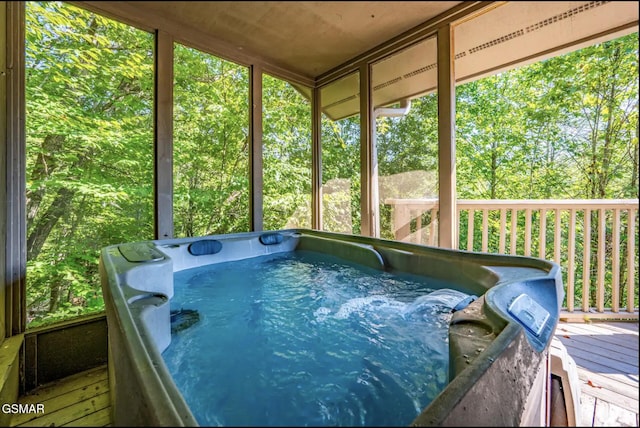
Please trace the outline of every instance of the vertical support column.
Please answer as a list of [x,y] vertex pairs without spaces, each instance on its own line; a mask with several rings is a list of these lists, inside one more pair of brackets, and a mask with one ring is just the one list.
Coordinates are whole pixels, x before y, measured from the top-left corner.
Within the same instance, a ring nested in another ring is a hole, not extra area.
[[8,143],[8,136],[9,136],[7,124],[9,118],[7,114],[8,97],[7,96],[7,53],[9,49],[7,38],[8,19],[7,14],[7,2],[0,2],[0,148],[0,163],[4,168],[4,173],[0,175],[0,206],[3,208],[0,211],[0,237],[2,237],[2,250],[0,258],[0,274],[3,278],[3,283],[0,287],[0,345],[8,333],[6,327],[10,324],[6,302],[9,287],[7,261],[8,262],[6,258],[10,252],[7,237],[8,224],[7,220],[9,216],[7,193],[7,181],[12,174],[10,174],[10,166],[7,161]]
[[371,152],[370,189],[371,201],[370,205],[371,209],[371,233],[370,235],[376,238],[380,238],[380,205],[379,182],[378,156],[377,153],[377,134],[376,113],[372,112],[370,123],[371,137],[370,136],[371,146]]
[[456,189],[455,146],[455,77],[454,38],[453,27],[449,24],[439,29],[437,34],[438,56],[438,124],[439,152],[438,173],[440,214],[439,223],[439,246],[445,248],[455,248],[457,240],[457,233],[458,227],[455,223],[456,217]]
[[373,166],[374,162],[373,149],[372,125],[373,115],[370,86],[370,69],[369,65],[365,63],[360,66],[359,74],[360,94],[360,145],[361,162],[360,166],[361,180],[361,235],[366,236],[375,236],[375,225],[378,220],[374,218],[373,201]]
[[312,189],[311,212],[311,228],[317,230],[322,230],[322,203],[323,199],[322,192],[322,167],[321,134],[321,100],[320,89],[316,87],[312,91]]
[[0,199],[2,207],[0,222],[3,228],[0,234],[4,239],[4,250],[1,268],[4,278],[2,293],[2,330],[0,336],[12,336],[23,332],[26,327],[26,211],[26,168],[25,109],[25,74],[24,70],[25,34],[24,22],[25,12],[25,2],[3,2],[2,24],[0,28],[3,32],[0,38],[3,51],[0,58],[2,58],[1,79],[2,107],[0,107],[3,149],[0,161],[6,166],[1,179]]
[[259,66],[251,65],[250,72],[250,129],[249,133],[250,143],[249,161],[250,169],[250,227],[251,231],[263,231],[263,157],[262,138],[263,134],[262,121],[262,70]]
[[155,41],[156,52],[155,59],[156,72],[155,87],[155,104],[154,127],[155,138],[154,161],[154,183],[155,187],[154,196],[155,200],[154,207],[155,239],[165,239],[172,238],[174,234],[173,225],[173,39],[171,35],[162,31],[157,31]]

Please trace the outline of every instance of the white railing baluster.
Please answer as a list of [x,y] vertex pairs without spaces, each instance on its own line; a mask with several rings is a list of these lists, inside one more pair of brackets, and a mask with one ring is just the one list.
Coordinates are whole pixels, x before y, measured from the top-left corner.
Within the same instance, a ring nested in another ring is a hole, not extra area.
[[619,312],[620,304],[620,236],[620,209],[613,209],[612,232],[612,281],[611,285],[612,291],[612,306],[611,310],[615,313]]
[[628,209],[628,234],[627,239],[628,259],[627,264],[628,264],[627,297],[627,312],[633,313],[635,309],[634,299],[635,297],[635,283],[636,279],[635,268],[635,221],[636,209]]
[[596,304],[597,312],[604,312],[604,305],[605,289],[604,282],[605,272],[606,230],[606,217],[604,208],[603,209],[598,210],[598,228],[597,273]]
[[[461,215],[461,211],[459,206],[457,206],[456,211],[455,219],[455,223],[457,226],[457,232],[454,241],[454,248],[460,249],[460,235]],[[433,208],[437,210],[438,207]]]
[[561,210],[557,208],[555,210],[554,239],[554,261],[559,264],[561,263]]
[[510,254],[512,255],[516,255],[517,245],[517,208],[516,210],[515,208],[511,210],[511,228],[510,247],[511,251]]
[[566,297],[567,295],[567,309],[570,313],[574,311],[575,283],[575,255],[576,233],[576,209],[571,209],[570,211],[568,241],[568,251],[567,288]]
[[[537,257],[548,258],[547,244],[548,216],[550,210],[554,210],[553,243],[553,260],[561,265],[563,278],[566,274],[566,312],[571,313],[579,311],[594,316],[618,315],[624,318],[638,316],[635,293],[637,285],[636,252],[636,227],[638,204],[636,200],[458,200],[456,214],[459,230],[464,230],[466,220],[467,237],[466,248],[469,252],[479,247],[484,252],[496,252],[494,239],[498,239],[497,253],[516,255],[520,252],[530,256],[537,246]],[[437,245],[437,220],[439,204],[438,199],[390,199],[384,202],[392,206],[392,223],[395,239],[419,242],[424,232],[428,232],[428,245]],[[482,210],[482,229],[479,243],[475,238],[475,212]],[[490,221],[498,210],[500,215],[498,237],[494,238],[495,233],[490,233]],[[539,233],[533,233],[532,210],[540,211]],[[423,232],[421,215],[430,211],[431,220]],[[582,282],[582,293],[581,304],[576,308],[576,295]],[[622,256],[620,244],[626,238],[626,256]],[[563,211],[567,211],[567,225],[562,224]],[[591,218],[596,211],[599,220],[592,225]],[[577,254],[579,241],[583,241],[581,256]],[[415,214],[416,235],[411,232]],[[518,233],[518,226],[524,227],[523,234]],[[607,233],[607,226],[610,222],[611,234]],[[608,213],[611,209],[611,221],[607,220]],[[505,248],[508,235],[510,248]],[[595,291],[595,302],[590,298]],[[575,277],[581,271],[582,279]],[[460,239],[460,233],[456,238],[456,244]],[[466,210],[466,219],[461,214]],[[623,220],[621,212],[627,214]],[[583,215],[581,224],[578,217]],[[524,217],[518,216],[522,210]],[[611,287],[610,295],[606,290]],[[623,227],[627,231],[623,236]],[[621,278],[626,278],[624,285]],[[594,289],[590,289],[593,281]]]
[[590,307],[590,278],[591,236],[591,210],[587,208],[584,211],[584,221],[583,219],[584,227],[583,250],[583,267],[584,265],[583,273],[582,296],[582,308],[583,312],[588,312]]
[[506,235],[506,209],[502,208],[501,210],[500,208],[500,222],[499,245],[499,253],[503,254],[505,253]]
[[488,209],[483,209],[482,212],[483,216],[482,223],[482,229],[483,227],[482,234],[482,252],[487,252],[488,250]]
[[540,219],[539,242],[539,247],[538,258],[546,258],[546,209],[541,207],[540,212]]
[[437,225],[438,223],[436,219],[437,219],[437,213],[438,211],[435,207],[431,209],[431,219],[430,223],[429,240],[429,245],[433,246],[436,245],[436,241]]
[[526,256],[531,256],[531,208],[526,208],[525,211],[525,231],[524,254]]
[[474,212],[473,208],[469,208],[468,213],[468,225],[467,250],[469,251],[473,251],[474,229]]

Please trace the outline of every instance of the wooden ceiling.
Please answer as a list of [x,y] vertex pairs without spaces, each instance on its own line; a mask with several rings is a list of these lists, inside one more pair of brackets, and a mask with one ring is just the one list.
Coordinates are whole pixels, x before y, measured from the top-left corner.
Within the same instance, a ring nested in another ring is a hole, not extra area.
[[308,76],[318,76],[377,45],[438,15],[461,2],[433,1],[339,1],[317,2],[304,1],[282,2],[236,2],[232,1],[192,2],[160,2],[144,2],[144,10],[151,10],[160,15],[171,17],[185,25],[191,25],[238,48],[261,54],[275,63]]
[[217,40],[227,48],[308,77],[314,78],[390,39],[427,21],[462,3],[458,1],[117,1],[75,2],[95,9],[146,25],[148,29],[159,28],[174,34],[178,31],[196,30]]
[[[74,3],[150,31],[159,30],[170,33],[175,41],[182,42],[243,64],[260,64],[271,70],[282,70],[278,77],[289,78],[305,96],[310,96],[310,87],[324,80],[343,65],[376,51],[389,40],[402,38],[432,24],[456,11],[464,17],[453,23],[456,82],[461,83],[638,31],[638,1],[498,1],[494,2],[456,1],[295,1],[84,1]],[[374,64],[372,68],[373,99],[376,107],[423,95],[437,88],[437,45],[432,37]],[[359,111],[359,84],[356,74],[323,89],[322,108],[333,119],[346,117]]]

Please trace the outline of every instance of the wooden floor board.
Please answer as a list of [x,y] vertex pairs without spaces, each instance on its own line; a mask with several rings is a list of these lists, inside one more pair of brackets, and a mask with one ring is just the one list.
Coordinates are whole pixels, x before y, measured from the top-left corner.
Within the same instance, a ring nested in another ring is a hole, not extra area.
[[[39,402],[43,404],[47,413],[62,411],[66,408],[75,403],[82,402],[108,392],[108,380],[106,379],[101,380],[101,381],[69,391],[65,394],[56,396]],[[18,425],[26,422],[31,419],[34,419],[36,415],[20,414],[15,417],[15,424]]]
[[598,400],[598,410],[594,413],[593,427],[607,427],[618,426],[622,427],[637,426],[637,414],[627,409],[623,409],[616,405],[603,400]]
[[94,383],[107,380],[108,376],[106,366],[101,366],[90,370],[64,378],[63,380],[54,382],[41,386],[21,397],[21,403],[40,403],[68,393],[68,392],[83,388]]
[[564,325],[557,330],[562,333],[557,336],[560,338],[570,339],[578,342],[589,343],[596,341],[599,343],[605,343],[609,346],[620,350],[620,352],[632,356],[638,354],[638,342],[637,344],[638,333],[631,330],[623,331],[609,330],[603,331],[601,326],[593,326],[592,329],[590,324],[581,324],[570,326]]
[[[580,380],[581,395],[587,395],[607,402],[616,404],[619,407],[637,413],[639,403],[637,395],[634,397],[630,396],[631,394],[613,390],[601,385],[594,383],[592,384],[582,378]],[[589,380],[594,377],[593,373]]]
[[[582,336],[574,334],[568,334],[566,331],[561,334],[556,335],[566,346],[570,340],[574,347],[593,353],[595,355],[614,357],[624,361],[631,359],[638,355],[638,348],[634,349],[631,345],[622,345],[603,341],[599,336]],[[607,343],[606,347],[601,346],[603,343]],[[629,339],[634,339],[630,335]]]
[[592,396],[584,394],[581,394],[580,401],[580,418],[581,423],[577,424],[580,426],[589,427],[593,427],[595,417],[596,403],[596,398]]
[[34,426],[103,426],[111,424],[110,415],[110,404],[108,378],[108,371],[106,366],[102,366],[41,386],[19,398],[18,404],[40,404],[44,406],[44,413],[22,413],[13,415],[10,425],[23,427]]
[[[578,347],[573,347],[571,353],[572,357],[581,359],[583,368],[600,373],[607,373],[616,374],[623,373],[625,374],[621,377],[628,378],[630,384],[638,384],[638,378],[637,365],[634,366],[633,361],[625,360],[624,362],[618,360],[613,357],[613,349],[608,357],[596,354],[597,353]],[[567,342],[563,342],[564,345],[567,346]]]
[[61,425],[67,427],[96,427],[109,426],[111,422],[111,407],[107,407],[90,414],[84,416],[68,423]]
[[582,426],[639,427],[638,350],[639,341],[638,330],[638,322],[605,322],[596,321],[589,323],[559,323],[555,335],[565,346],[568,353],[575,361],[580,382],[581,400],[580,418]]
[[61,409],[51,412],[47,412],[45,406],[45,414],[35,419],[15,426],[26,427],[60,426],[71,423],[88,415],[107,408],[110,406],[109,393],[104,393],[94,397],[92,397],[69,405]]

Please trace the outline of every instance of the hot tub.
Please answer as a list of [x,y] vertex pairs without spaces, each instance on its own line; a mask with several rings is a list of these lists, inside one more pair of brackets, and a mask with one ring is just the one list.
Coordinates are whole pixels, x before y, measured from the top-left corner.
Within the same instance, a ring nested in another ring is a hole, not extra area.
[[[409,420],[399,421],[396,425],[432,426],[540,426],[548,423],[548,391],[550,379],[548,351],[558,319],[563,292],[559,266],[552,262],[530,257],[495,255],[450,250],[372,238],[301,229],[242,233],[190,238],[127,243],[103,248],[100,259],[100,270],[107,315],[109,342],[109,375],[113,423],[118,426],[198,426],[199,422],[175,381],[163,357],[172,342],[172,322],[179,313],[171,305],[174,294],[174,275],[209,266],[296,253],[324,254],[363,268],[366,272],[377,271],[388,275],[426,277],[469,296],[451,309],[446,340],[448,351],[448,380],[439,392]],[[212,383],[211,388],[225,388],[224,384]],[[245,412],[253,412],[249,405]],[[310,424],[299,420],[299,425]]]

